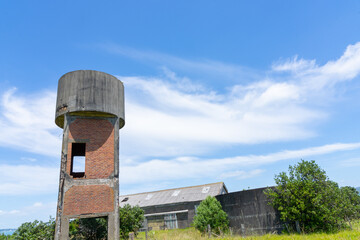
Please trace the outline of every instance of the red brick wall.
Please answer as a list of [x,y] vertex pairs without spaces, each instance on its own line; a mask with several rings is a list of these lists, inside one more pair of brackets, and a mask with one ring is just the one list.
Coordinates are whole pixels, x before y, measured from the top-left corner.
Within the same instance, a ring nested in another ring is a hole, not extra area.
[[[79,140],[86,141],[85,166],[85,178],[89,179],[104,178],[108,178],[114,170],[114,127],[108,120],[98,119],[83,119],[79,118],[70,124],[69,129],[69,140]],[[67,171],[70,175],[71,161],[71,151],[72,143],[69,141],[68,148]]]
[[110,212],[114,210],[114,194],[113,189],[106,185],[90,185],[86,186],[74,186],[69,189],[65,194],[64,201],[64,215],[75,215],[82,214],[95,213]]

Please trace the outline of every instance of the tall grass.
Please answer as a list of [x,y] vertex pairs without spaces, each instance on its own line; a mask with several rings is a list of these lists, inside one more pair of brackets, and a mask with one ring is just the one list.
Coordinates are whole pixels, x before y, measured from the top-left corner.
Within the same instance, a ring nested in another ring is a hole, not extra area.
[[[360,221],[356,221],[352,223],[353,230],[343,230],[336,233],[324,233],[302,234],[270,234],[259,236],[231,236],[227,235],[222,237],[213,237],[210,239],[223,240],[286,240],[318,240],[340,239],[338,240],[360,239]],[[209,238],[193,228],[188,228],[186,229],[163,230],[157,231],[148,231],[148,240],[205,240]],[[145,240],[145,233],[141,232],[136,239]]]

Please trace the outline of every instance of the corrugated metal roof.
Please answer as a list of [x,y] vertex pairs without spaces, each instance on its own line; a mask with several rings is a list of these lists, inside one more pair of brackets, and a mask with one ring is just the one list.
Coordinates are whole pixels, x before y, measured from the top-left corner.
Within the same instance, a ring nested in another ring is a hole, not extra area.
[[208,196],[214,196],[222,194],[227,193],[226,185],[222,182],[217,182],[219,183],[214,183],[195,186],[179,188],[150,192],[141,193],[128,195],[124,195],[119,197],[120,205],[121,207],[128,203],[132,206],[137,205],[141,207],[168,204],[183,202],[188,202],[199,201],[203,200]]

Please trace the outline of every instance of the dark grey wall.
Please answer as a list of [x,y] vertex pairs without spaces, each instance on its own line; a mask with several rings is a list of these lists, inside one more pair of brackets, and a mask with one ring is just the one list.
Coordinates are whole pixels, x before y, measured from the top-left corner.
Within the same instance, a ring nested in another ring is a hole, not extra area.
[[[245,190],[217,196],[216,197],[221,204],[223,209],[227,214],[230,222],[230,226],[234,234],[242,235],[263,234],[273,232],[280,232],[283,228],[278,215],[274,208],[268,204],[269,201],[264,193],[265,188],[258,188],[260,189]],[[199,205],[200,201],[195,202],[185,202],[173,204],[161,205],[145,207],[141,208],[145,210],[145,214],[157,213],[184,210],[188,210],[188,214],[177,214],[178,218],[178,228],[186,228],[191,226],[195,213],[195,205]],[[163,219],[165,216],[158,216]]]
[[[142,207],[142,208],[145,212],[145,214],[160,213],[167,212],[184,210],[188,210],[188,212],[186,213],[179,213],[177,214],[178,222],[178,227],[181,228],[185,228],[190,227],[193,220],[193,218],[195,214],[195,205],[199,205],[201,201],[198,201],[194,202],[186,202],[171,204],[152,206],[146,207]],[[162,219],[165,216],[161,216]]]
[[272,232],[278,232],[282,230],[282,225],[279,219],[279,217],[274,208],[267,204],[269,201],[264,193],[265,188],[260,188],[258,189],[247,190],[221,195],[216,197],[220,202],[224,210],[228,215],[230,223],[230,227],[238,234],[243,234],[247,235],[252,234],[262,234]]

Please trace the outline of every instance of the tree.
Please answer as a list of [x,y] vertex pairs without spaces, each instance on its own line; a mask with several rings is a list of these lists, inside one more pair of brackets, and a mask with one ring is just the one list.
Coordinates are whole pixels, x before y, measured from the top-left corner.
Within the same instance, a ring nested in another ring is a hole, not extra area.
[[228,228],[229,222],[226,213],[222,209],[220,202],[214,197],[209,196],[201,202],[196,211],[197,211],[193,221],[193,226],[197,229],[202,232],[206,232],[208,224],[211,228],[215,233],[219,233],[221,231],[225,232]]
[[[345,226],[344,219],[358,216],[354,212],[359,206],[358,200],[348,188],[341,190],[335,182],[330,181],[326,175],[325,171],[320,168],[314,161],[306,161],[302,160],[297,164],[289,167],[289,176],[284,171],[274,177],[277,185],[274,189],[269,189],[264,192],[269,198],[272,206],[279,211],[281,220],[285,222],[290,231],[296,229],[296,224],[304,232],[327,231],[335,231]],[[348,200],[348,196],[352,196],[355,200]]]
[[13,240],[14,239],[13,234],[8,236],[8,235],[3,234],[5,233],[1,233],[0,236],[0,240]]
[[345,186],[347,187],[342,187],[340,188],[342,209],[342,215],[341,213],[342,218],[346,221],[351,225],[351,220],[360,218],[360,197],[358,191],[353,187]]
[[123,239],[129,239],[129,232],[134,232],[136,236],[137,235],[137,231],[142,227],[142,224],[144,220],[144,210],[137,206],[132,207],[128,204],[127,204],[123,206],[125,207],[120,207],[119,211],[120,223],[120,238]]
[[70,240],[71,239],[78,240],[86,239],[87,240],[96,240],[107,239],[107,222],[106,218],[100,218],[102,217],[98,218],[86,218],[76,219],[70,222],[69,227]]
[[54,219],[50,217],[50,219],[48,222],[44,222],[36,220],[32,222],[28,222],[24,223],[16,230],[12,236],[16,239],[22,240],[35,239],[50,239],[48,240],[54,239],[55,227],[55,223]]

